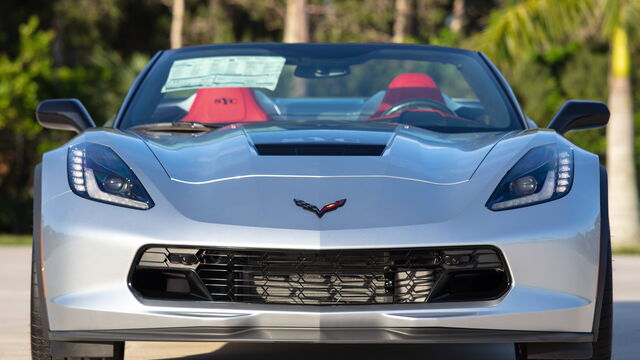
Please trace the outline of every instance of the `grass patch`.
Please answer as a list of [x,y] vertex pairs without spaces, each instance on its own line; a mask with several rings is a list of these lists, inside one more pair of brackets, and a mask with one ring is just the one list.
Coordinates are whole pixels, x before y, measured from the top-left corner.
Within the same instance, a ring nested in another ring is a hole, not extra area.
[[31,245],[32,241],[32,236],[30,235],[24,235],[4,234],[0,234],[0,245]]
[[617,247],[613,248],[613,254],[616,255],[640,255],[640,246],[632,246],[630,247]]

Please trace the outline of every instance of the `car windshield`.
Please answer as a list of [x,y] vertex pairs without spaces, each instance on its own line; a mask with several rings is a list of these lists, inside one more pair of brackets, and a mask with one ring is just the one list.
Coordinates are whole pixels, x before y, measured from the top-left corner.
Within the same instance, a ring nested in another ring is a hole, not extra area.
[[207,127],[217,127],[238,123],[295,121],[388,122],[410,125],[436,131],[451,132],[506,131],[523,128],[516,112],[486,64],[476,52],[425,46],[300,44],[296,45],[278,44],[248,45],[198,47],[164,52],[157,60],[145,78],[118,126],[124,129],[137,126],[201,124]]

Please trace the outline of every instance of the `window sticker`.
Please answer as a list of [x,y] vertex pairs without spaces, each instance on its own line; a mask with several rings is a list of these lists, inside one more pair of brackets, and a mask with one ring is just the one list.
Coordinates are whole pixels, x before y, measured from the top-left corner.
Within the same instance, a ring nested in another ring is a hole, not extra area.
[[271,90],[275,89],[286,59],[278,56],[225,56],[223,57],[212,57],[178,60],[173,63],[166,82],[161,91],[163,93],[185,90],[204,88],[233,87],[240,87],[263,88]]

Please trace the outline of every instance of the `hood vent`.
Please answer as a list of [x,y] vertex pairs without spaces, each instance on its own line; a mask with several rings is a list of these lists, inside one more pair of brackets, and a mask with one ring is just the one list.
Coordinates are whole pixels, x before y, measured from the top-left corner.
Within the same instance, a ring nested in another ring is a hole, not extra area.
[[387,145],[344,144],[279,144],[256,144],[255,147],[259,155],[264,156],[381,156]]

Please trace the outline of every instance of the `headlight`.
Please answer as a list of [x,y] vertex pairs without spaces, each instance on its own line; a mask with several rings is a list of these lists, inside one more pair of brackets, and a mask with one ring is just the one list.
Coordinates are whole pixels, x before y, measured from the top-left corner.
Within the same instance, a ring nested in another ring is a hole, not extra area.
[[149,209],[155,205],[134,173],[118,155],[110,148],[102,145],[91,143],[83,143],[69,148],[68,153],[68,177],[71,189],[75,194],[88,199],[138,209]]
[[537,147],[528,151],[505,176],[492,195],[486,205],[489,209],[497,211],[521,207],[540,203],[557,199],[567,194],[572,186],[574,165],[573,160],[573,150],[567,146],[554,144]]

